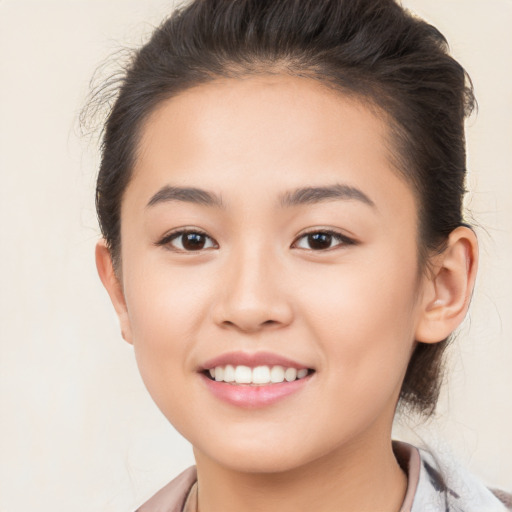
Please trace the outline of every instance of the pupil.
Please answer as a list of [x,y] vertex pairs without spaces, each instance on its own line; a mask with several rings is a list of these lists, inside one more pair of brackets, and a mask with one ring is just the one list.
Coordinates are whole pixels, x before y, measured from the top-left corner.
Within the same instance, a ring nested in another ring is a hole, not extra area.
[[199,250],[203,248],[205,244],[205,236],[197,233],[189,233],[184,235],[183,240],[183,247],[188,250]]
[[308,243],[312,249],[325,249],[331,247],[332,235],[325,233],[316,233],[314,234],[308,235]]

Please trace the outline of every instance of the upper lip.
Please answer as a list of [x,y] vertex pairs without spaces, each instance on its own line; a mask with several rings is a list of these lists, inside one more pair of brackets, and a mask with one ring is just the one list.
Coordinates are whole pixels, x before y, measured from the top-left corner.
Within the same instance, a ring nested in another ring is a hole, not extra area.
[[232,365],[235,366],[242,365],[250,367],[265,366],[272,366],[279,365],[284,367],[300,369],[305,368],[311,368],[306,365],[283,356],[269,352],[260,352],[250,353],[237,351],[222,354],[206,361],[202,364],[200,369],[201,371],[206,370],[220,366]]

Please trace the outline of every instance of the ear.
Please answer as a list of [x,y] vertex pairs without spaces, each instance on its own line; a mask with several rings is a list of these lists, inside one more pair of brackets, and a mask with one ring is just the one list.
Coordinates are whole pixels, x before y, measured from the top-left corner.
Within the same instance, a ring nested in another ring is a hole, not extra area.
[[463,320],[467,312],[475,282],[478,259],[478,246],[476,236],[470,228],[462,226],[455,229],[449,236],[447,246],[443,253],[433,258],[433,266],[432,273],[425,277],[420,319],[416,331],[416,340],[425,343],[435,343],[444,340],[458,327]]
[[123,337],[128,343],[132,344],[132,339],[131,330],[128,312],[123,290],[122,285],[115,272],[110,251],[107,246],[105,240],[101,239],[96,245],[95,253],[97,270],[100,278],[109,295],[119,319],[121,329],[121,333]]

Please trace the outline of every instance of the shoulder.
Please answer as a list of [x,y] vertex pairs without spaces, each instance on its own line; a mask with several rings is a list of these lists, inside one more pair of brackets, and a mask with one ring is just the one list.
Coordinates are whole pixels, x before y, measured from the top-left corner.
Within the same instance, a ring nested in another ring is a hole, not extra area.
[[459,463],[447,452],[434,453],[430,451],[419,449],[421,465],[418,484],[414,503],[413,512],[427,510],[439,510],[431,505],[436,504],[442,510],[472,512],[505,512],[512,509],[512,496],[504,491],[491,490]]
[[499,489],[494,489],[490,488],[491,492],[507,507],[507,510],[512,511],[512,494]]
[[191,488],[197,479],[197,473],[194,465],[183,472],[161,489],[152,497],[136,510],[136,512],[181,512],[187,497]]

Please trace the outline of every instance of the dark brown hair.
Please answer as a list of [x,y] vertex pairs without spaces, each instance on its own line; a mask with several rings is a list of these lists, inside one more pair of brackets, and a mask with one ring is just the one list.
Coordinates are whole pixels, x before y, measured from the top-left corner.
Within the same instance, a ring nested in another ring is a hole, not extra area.
[[[464,128],[464,118],[473,109],[474,101],[470,80],[461,65],[449,55],[445,38],[437,29],[412,15],[392,0],[195,0],[172,14],[153,34],[148,43],[136,51],[119,85],[117,97],[106,122],[102,145],[102,160],[97,182],[96,201],[99,223],[116,268],[120,270],[120,210],[123,194],[130,179],[143,122],[161,102],[189,88],[223,77],[241,77],[255,74],[280,73],[310,77],[372,106],[389,122],[393,139],[391,147],[397,170],[410,185],[417,198],[419,217],[418,245],[420,266],[424,269],[429,253],[442,250],[450,231],[463,224],[462,209],[466,166]],[[446,340],[435,344],[418,343],[410,361],[401,392],[402,403],[427,415],[433,412],[440,389],[442,354],[447,344]]]

